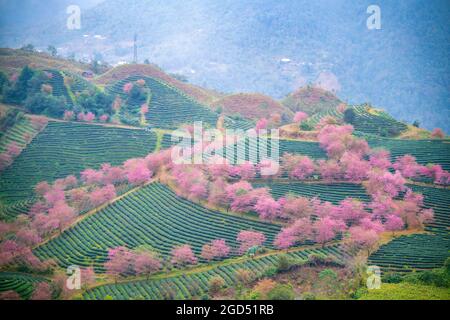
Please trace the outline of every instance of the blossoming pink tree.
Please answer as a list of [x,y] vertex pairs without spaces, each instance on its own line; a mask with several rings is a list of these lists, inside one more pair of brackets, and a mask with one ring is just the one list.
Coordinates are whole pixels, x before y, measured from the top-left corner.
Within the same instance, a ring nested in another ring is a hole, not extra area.
[[223,239],[215,239],[217,240],[213,240],[210,244],[206,244],[202,247],[202,251],[201,256],[204,259],[209,261],[216,258],[223,258],[228,256],[230,252],[230,247],[225,243],[227,242]]
[[239,252],[241,253],[245,253],[246,252],[252,247],[258,246],[262,246],[266,240],[266,238],[264,234],[260,232],[254,231],[244,230],[239,232],[237,236],[237,240],[240,244]]
[[191,264],[195,264],[197,263],[197,259],[194,254],[190,245],[185,244],[180,246],[173,249],[172,250],[171,254],[172,258],[171,260],[172,264],[179,266],[181,266]]
[[299,124],[300,123],[308,118],[308,114],[307,114],[304,112],[296,112],[294,116],[294,122]]

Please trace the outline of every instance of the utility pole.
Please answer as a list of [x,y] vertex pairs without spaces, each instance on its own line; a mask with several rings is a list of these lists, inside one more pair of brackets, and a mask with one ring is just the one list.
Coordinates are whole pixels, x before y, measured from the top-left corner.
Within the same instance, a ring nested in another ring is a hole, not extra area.
[[135,32],[134,37],[134,54],[133,63],[137,64],[137,35]]

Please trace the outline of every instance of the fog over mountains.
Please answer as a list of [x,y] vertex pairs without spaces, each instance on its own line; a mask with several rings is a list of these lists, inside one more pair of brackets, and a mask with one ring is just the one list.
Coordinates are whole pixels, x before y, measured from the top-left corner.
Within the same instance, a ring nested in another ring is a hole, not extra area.
[[[147,59],[169,72],[184,74],[192,83],[226,92],[261,92],[280,99],[298,87],[321,80],[336,90],[339,97],[351,103],[369,102],[388,111],[397,118],[411,122],[418,119],[425,128],[441,127],[450,133],[450,84],[449,67],[450,45],[450,6],[447,0],[421,1],[375,1],[381,9],[381,30],[367,30],[367,8],[374,1],[334,1],[214,0],[124,0],[44,1],[11,1],[1,0],[0,7],[2,12],[0,24],[0,46],[19,47],[28,42],[43,50],[50,44],[57,46],[62,55],[75,54],[76,58],[91,57],[97,53],[110,63],[132,60],[133,33],[138,33],[139,61]],[[67,15],[64,9],[70,4],[78,4],[81,8],[81,30],[68,30],[66,26]]]

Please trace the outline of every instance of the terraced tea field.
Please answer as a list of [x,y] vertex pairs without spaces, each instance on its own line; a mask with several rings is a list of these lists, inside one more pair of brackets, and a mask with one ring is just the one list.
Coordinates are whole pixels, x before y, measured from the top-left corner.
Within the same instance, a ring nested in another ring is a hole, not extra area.
[[[371,148],[383,148],[391,151],[391,160],[394,161],[398,157],[406,154],[410,154],[416,157],[418,163],[425,165],[429,163],[440,164],[446,170],[450,170],[450,140],[405,140],[381,138],[378,139],[370,138],[368,142]],[[320,148],[319,144],[315,142],[302,141],[279,139],[279,153],[281,157],[286,152],[305,155],[315,159],[325,159],[327,154]],[[242,143],[233,147],[229,146],[225,151],[229,160],[237,159],[238,154],[240,159],[249,160],[249,150],[259,150],[261,142],[256,140],[256,138],[246,138],[245,145]],[[269,138],[267,145],[267,150],[270,151],[271,147],[271,143]]]
[[74,94],[80,93],[87,90],[94,90],[96,89],[94,85],[80,76],[76,74],[72,73],[65,71],[67,72],[62,72],[63,76],[70,79],[70,83],[69,85],[70,91]]
[[384,136],[395,136],[399,133],[407,129],[407,125],[394,119],[388,114],[383,111],[377,110],[371,112],[364,106],[354,106],[355,113],[355,117],[353,125],[356,131],[372,134]]
[[[382,110],[369,109],[365,106],[354,106],[353,109],[355,112],[355,118],[352,124],[356,131],[366,134],[381,136],[395,136],[407,129],[407,125],[398,121]],[[324,117],[334,117],[335,119],[343,121],[344,113],[341,112],[335,109],[330,109],[316,113],[305,122],[314,128]]]
[[369,201],[369,197],[362,186],[358,184],[347,183],[323,184],[304,183],[300,182],[288,181],[290,182],[258,183],[252,183],[256,187],[268,187],[273,197],[278,199],[289,194],[310,198],[317,197],[323,201],[328,201],[334,204],[336,204],[348,197],[352,197],[366,202]]
[[368,140],[370,147],[374,148],[378,147],[386,149],[390,151],[392,160],[405,154],[410,154],[416,157],[418,163],[425,165],[431,163],[440,164],[446,170],[450,170],[450,140],[409,140],[387,139],[379,138],[381,139],[372,139],[374,138]]
[[241,130],[246,130],[251,129],[255,127],[255,125],[254,121],[245,119],[234,119],[230,117],[226,117],[224,120],[224,127],[228,129]]
[[380,247],[378,251],[371,255],[368,261],[369,265],[377,265],[385,272],[389,271],[402,272],[406,272],[414,270],[422,270],[442,267],[443,264],[449,256],[450,244],[450,237],[439,234],[417,234],[408,236],[402,236],[393,240],[387,244]]
[[[372,254],[369,260],[370,264],[376,265],[381,267],[383,271],[401,271],[405,272],[414,269],[428,269],[442,266],[446,258],[450,256],[450,236],[449,232],[450,224],[450,189],[446,189],[409,185],[414,191],[424,195],[424,203],[425,207],[433,209],[435,214],[434,221],[426,226],[426,231],[432,232],[428,234],[416,234],[409,236],[401,236],[382,246],[376,253]],[[256,187],[266,187],[270,188],[271,194],[277,199],[290,193],[296,195],[311,198],[315,196],[319,197],[323,201],[329,201],[336,204],[347,197],[353,197],[365,202],[369,201],[369,198],[362,186],[355,184],[344,183],[334,184],[315,184],[296,182],[280,182],[268,183],[264,182],[258,183],[257,182],[252,184]]]
[[0,139],[0,152],[6,151],[7,146],[11,143],[15,143],[21,148],[25,147],[27,143],[24,136],[29,135],[30,139],[38,132],[31,124],[29,119],[24,117],[16,123],[10,128],[6,132],[2,132]]
[[[224,154],[227,159],[233,163],[237,163],[237,161],[250,161],[250,155],[256,155],[256,159],[252,159],[258,163],[262,157],[272,156],[272,140],[270,139],[266,140],[254,138],[246,137],[245,142],[242,140],[235,145],[226,147]],[[306,155],[316,159],[322,159],[327,157],[324,151],[320,148],[318,143],[312,142],[279,139],[278,142],[279,148],[278,152],[280,157],[286,152]]]
[[214,128],[217,125],[218,115],[205,106],[200,104],[177,89],[158,80],[148,77],[135,75],[119,81],[106,89],[111,93],[126,98],[126,96],[123,92],[123,88],[124,84],[141,79],[145,80],[147,88],[150,88],[151,97],[149,105],[149,111],[146,115],[146,119],[148,124],[154,127],[170,129],[174,129],[183,124],[190,123],[197,121],[202,121],[204,126],[207,124]]
[[22,299],[29,299],[34,290],[36,284],[42,281],[47,281],[46,279],[25,274],[20,273],[4,272],[0,272],[0,292],[3,292],[12,290],[18,293]]
[[48,81],[50,85],[51,85],[53,89],[52,94],[55,96],[59,97],[63,97],[66,99],[66,103],[69,105],[73,105],[73,101],[65,85],[64,80],[63,74],[59,71],[55,70],[44,70],[47,72],[52,74],[52,78]]
[[414,191],[422,193],[425,198],[424,203],[426,207],[433,208],[435,215],[435,221],[426,226],[426,231],[431,232],[427,234],[417,234],[409,236],[401,236],[386,244],[381,246],[379,250],[370,256],[369,263],[382,267],[382,271],[388,271],[405,272],[414,269],[427,269],[441,267],[446,259],[450,256],[450,235],[449,231],[450,225],[450,190],[427,187],[416,186],[412,186]]
[[[261,278],[268,270],[276,268],[278,260],[279,254],[267,255],[269,256],[258,257],[241,261],[226,263],[218,266],[214,266],[210,269],[206,271],[186,273],[182,275],[170,277],[156,277],[152,280],[131,281],[117,284],[111,284],[99,286],[92,289],[83,294],[83,299],[94,300],[103,300],[106,296],[110,296],[116,300],[141,299],[157,300],[170,299],[190,299],[195,297],[199,298],[209,291],[209,280],[213,277],[218,276],[222,277],[227,286],[232,286],[237,284],[236,270],[242,269],[251,270],[257,278]],[[338,261],[344,261],[348,256],[337,244],[323,248],[306,249],[287,253],[290,258],[301,260],[306,260],[309,254],[321,254],[333,257]]]
[[50,122],[44,130],[36,136],[26,149],[20,154],[11,166],[0,174],[0,201],[5,204],[23,200],[33,195],[33,188],[39,182],[45,180],[50,182],[62,177],[72,174],[78,174],[86,168],[97,168],[103,163],[108,162],[113,165],[117,165],[130,158],[144,156],[153,151],[156,145],[156,133],[136,130],[73,123],[55,122]]
[[64,267],[73,264],[84,266],[93,264],[101,272],[101,265],[105,262],[108,248],[119,246],[126,246],[132,248],[142,245],[149,245],[160,253],[163,257],[167,257],[174,246],[187,243],[191,245],[195,253],[200,254],[202,245],[214,239],[221,238],[226,240],[229,245],[235,248],[238,246],[235,239],[239,231],[253,229],[264,233],[267,238],[266,246],[271,247],[275,236],[280,229],[278,225],[260,222],[209,210],[199,205],[179,197],[167,187],[158,183],[153,183],[130,194],[97,213],[88,217],[49,242],[37,248],[34,252],[41,258],[54,258]]

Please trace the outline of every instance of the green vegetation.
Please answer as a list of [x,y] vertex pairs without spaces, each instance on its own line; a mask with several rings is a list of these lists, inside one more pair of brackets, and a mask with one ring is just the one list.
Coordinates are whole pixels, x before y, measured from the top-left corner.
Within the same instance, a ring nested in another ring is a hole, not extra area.
[[54,117],[61,118],[63,115],[66,108],[66,100],[60,96],[58,97],[44,93],[37,93],[27,98],[24,103],[25,108],[32,113],[37,114],[43,114]]
[[356,132],[368,135],[372,135],[386,137],[394,137],[399,135],[403,131],[407,129],[407,125],[394,119],[384,111],[373,108],[367,105],[349,107],[343,112],[339,111],[336,109],[327,109],[314,114],[308,119],[304,123],[309,125],[311,127],[315,127],[324,117],[332,117],[339,121],[353,125]]
[[368,261],[369,265],[376,265],[382,268],[383,271],[387,271],[406,272],[415,270],[432,269],[442,266],[449,254],[450,246],[450,242],[448,237],[435,234],[416,234],[412,235],[399,237],[382,246],[374,253],[370,257]]
[[403,131],[407,129],[407,125],[394,119],[390,115],[385,112],[380,110],[374,109],[367,105],[353,107],[355,112],[353,121],[353,125],[356,131],[359,131],[364,133],[371,134],[379,135],[385,137],[394,137],[398,135]]

